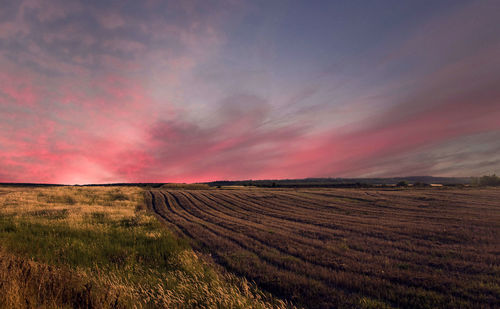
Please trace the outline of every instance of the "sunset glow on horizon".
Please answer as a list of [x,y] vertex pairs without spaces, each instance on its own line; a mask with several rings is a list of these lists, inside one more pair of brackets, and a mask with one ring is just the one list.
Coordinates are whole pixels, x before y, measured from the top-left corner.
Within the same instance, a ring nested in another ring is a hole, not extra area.
[[31,182],[75,184],[125,182],[196,182],[220,180],[325,177],[385,177],[419,175],[448,176],[475,176],[500,172],[500,1],[328,1],[311,3],[306,1],[120,1],[113,4],[101,1],[24,0],[2,2],[0,14],[0,182]]

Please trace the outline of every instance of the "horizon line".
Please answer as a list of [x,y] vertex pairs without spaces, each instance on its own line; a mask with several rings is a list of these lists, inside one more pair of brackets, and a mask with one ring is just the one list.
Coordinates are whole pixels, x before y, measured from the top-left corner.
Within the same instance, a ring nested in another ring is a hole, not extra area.
[[480,177],[482,176],[446,176],[420,175],[412,175],[410,176],[399,176],[377,177],[317,177],[295,178],[258,179],[239,179],[235,180],[225,179],[221,179],[212,181],[192,182],[171,182],[167,181],[163,182],[120,182],[98,183],[77,183],[73,184],[63,183],[30,182],[0,182],[0,185],[22,185],[45,186],[98,186],[127,185],[142,185],[165,184],[207,184],[217,182],[225,182],[223,181],[232,182],[259,181],[281,181],[294,180],[323,179],[327,180],[340,179],[348,180],[377,179],[392,179],[397,178],[402,179],[407,178],[426,177],[435,178],[458,179]]

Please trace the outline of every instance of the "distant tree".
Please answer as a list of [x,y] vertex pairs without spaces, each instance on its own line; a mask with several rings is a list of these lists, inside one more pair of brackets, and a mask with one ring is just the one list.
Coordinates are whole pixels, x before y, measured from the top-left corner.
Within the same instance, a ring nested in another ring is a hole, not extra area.
[[487,175],[480,177],[477,181],[479,186],[500,186],[500,177],[496,176],[496,174],[491,174],[493,175]]
[[429,184],[422,182],[415,182],[414,185],[416,187],[426,187],[430,186]]
[[407,187],[408,185],[409,184],[405,181],[401,181],[397,183],[397,186],[400,187]]

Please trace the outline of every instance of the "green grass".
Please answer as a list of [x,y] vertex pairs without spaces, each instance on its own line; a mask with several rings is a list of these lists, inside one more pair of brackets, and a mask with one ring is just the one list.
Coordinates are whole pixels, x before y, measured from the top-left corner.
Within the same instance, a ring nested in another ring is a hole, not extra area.
[[[73,307],[77,306],[104,307],[152,307],[212,307],[257,308],[286,307],[284,303],[258,290],[256,286],[223,271],[213,264],[198,257],[192,250],[187,240],[176,236],[168,230],[149,212],[145,209],[142,190],[138,188],[90,188],[68,187],[6,190],[0,187],[0,257],[12,262],[0,263],[5,281],[10,281],[16,289],[0,289],[0,307],[25,307],[25,303],[45,307]],[[70,288],[42,279],[44,273],[51,278],[68,278]],[[23,291],[22,297],[16,294],[15,290]],[[45,286],[42,294],[38,286]],[[82,297],[88,300],[79,303]]]
[[[189,248],[187,241],[177,238],[161,227],[159,223],[151,220],[142,222],[132,219],[106,220],[102,213],[93,213],[86,221],[91,226],[99,224],[101,228],[91,229],[74,228],[66,222],[57,222],[48,224],[27,219],[16,219],[12,217],[0,217],[0,239],[2,246],[12,252],[34,258],[42,262],[57,265],[67,265],[73,267],[91,267],[96,266],[102,269],[109,269],[132,270],[139,265],[160,271],[172,269],[170,261],[172,257]],[[146,235],[159,230],[159,236],[154,238]]]

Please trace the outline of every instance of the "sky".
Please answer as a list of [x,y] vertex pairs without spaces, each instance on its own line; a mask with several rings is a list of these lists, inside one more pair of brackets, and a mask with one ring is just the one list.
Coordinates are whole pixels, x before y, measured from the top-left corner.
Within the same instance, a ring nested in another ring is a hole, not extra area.
[[138,1],[0,0],[0,182],[31,182],[75,184],[125,182],[197,182],[221,180],[323,177],[383,177],[421,175],[448,176],[475,176],[500,172],[500,1],[398,1],[235,1]]

